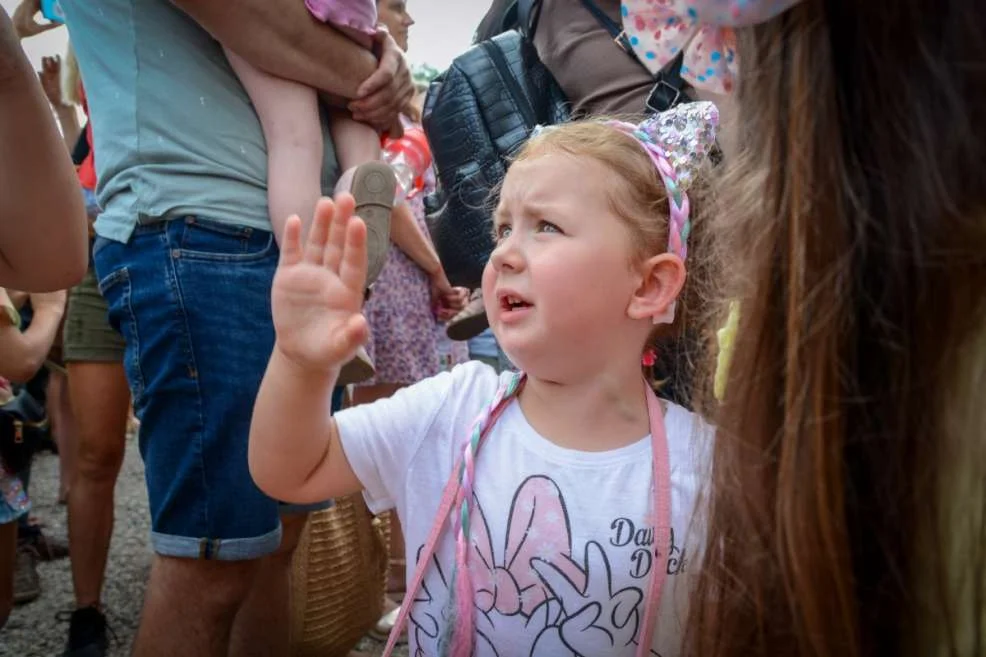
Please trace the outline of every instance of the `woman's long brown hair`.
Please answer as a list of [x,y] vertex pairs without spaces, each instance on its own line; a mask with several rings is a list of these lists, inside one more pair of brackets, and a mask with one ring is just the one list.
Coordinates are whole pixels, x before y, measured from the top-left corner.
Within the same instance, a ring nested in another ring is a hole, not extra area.
[[720,218],[730,246],[730,276],[743,310],[725,398],[720,408],[711,486],[707,498],[705,567],[693,600],[685,653],[705,657],[753,656],[986,655],[986,239],[986,4],[984,0],[807,0],[776,19],[739,33],[739,153],[731,159],[720,196],[726,202]]

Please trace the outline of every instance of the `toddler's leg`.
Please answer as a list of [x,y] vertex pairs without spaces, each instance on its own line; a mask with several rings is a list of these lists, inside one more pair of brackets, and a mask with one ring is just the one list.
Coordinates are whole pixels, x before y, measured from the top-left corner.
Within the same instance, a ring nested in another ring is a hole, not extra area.
[[362,164],[380,159],[381,154],[380,139],[375,129],[368,125],[354,120],[348,113],[334,110],[330,112],[331,118],[330,127],[333,143],[341,169],[344,173]]
[[396,180],[391,168],[380,160],[379,136],[374,129],[367,125],[353,120],[349,114],[334,111],[331,115],[331,131],[334,145],[343,173],[336,187],[336,191],[351,191],[356,201],[356,212],[367,226],[368,284],[375,280],[385,264],[390,242],[390,218],[393,207]]
[[227,49],[227,58],[253,102],[263,129],[268,151],[268,205],[275,237],[279,239],[287,218],[293,214],[299,215],[305,227],[304,234],[312,220],[315,206],[321,195],[321,177],[323,154],[323,142],[316,91],[304,85],[267,74]]

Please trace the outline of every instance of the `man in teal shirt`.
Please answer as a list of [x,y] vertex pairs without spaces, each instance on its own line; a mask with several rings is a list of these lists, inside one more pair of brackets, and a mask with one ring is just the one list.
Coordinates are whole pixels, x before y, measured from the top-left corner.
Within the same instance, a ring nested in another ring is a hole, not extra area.
[[[392,126],[413,90],[401,52],[388,36],[378,50],[379,58],[330,28],[312,20],[302,0],[61,0],[86,88],[94,134],[100,213],[93,258],[112,321],[126,340],[125,367],[141,423],[140,446],[145,463],[155,555],[134,655],[284,655],[288,644],[288,573],[305,515],[266,497],[254,486],[247,469],[247,442],[252,406],[274,340],[269,294],[279,252],[267,211],[266,152],[262,130],[248,97],[226,61],[220,42],[269,74],[305,83],[348,105],[356,118],[381,128]],[[106,653],[105,622],[99,609],[78,610],[73,617],[68,655],[92,657]],[[330,143],[326,144],[322,188],[329,191],[338,173]],[[290,418],[285,418],[285,448],[291,448]]]

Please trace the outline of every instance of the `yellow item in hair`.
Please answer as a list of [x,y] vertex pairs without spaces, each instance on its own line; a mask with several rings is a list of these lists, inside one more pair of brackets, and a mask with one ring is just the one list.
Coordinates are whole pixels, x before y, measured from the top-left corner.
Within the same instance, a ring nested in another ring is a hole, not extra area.
[[738,301],[731,301],[729,307],[729,313],[725,325],[717,331],[718,347],[717,365],[714,380],[714,393],[716,398],[721,401],[724,396],[730,363],[733,353],[735,339],[740,317]]

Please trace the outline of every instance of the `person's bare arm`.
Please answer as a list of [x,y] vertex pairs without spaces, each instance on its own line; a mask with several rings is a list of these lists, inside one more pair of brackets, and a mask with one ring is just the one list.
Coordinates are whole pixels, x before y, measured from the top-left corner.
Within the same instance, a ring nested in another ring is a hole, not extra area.
[[410,206],[406,203],[400,203],[394,207],[391,223],[391,239],[395,245],[417,265],[431,277],[441,273],[442,267],[439,257],[431,243],[421,230],[414,217]]
[[66,292],[57,292],[40,295],[33,295],[34,314],[30,326],[22,333],[19,328],[6,323],[0,326],[0,375],[13,381],[22,383],[28,381],[41,368],[59,329],[64,311]]
[[22,50],[9,17],[0,9],[0,188],[0,285],[31,291],[44,291],[70,288],[82,279],[88,263],[88,231],[84,203],[75,171],[35,72]]
[[[291,503],[308,503],[357,492],[362,487],[345,454],[335,420],[331,416],[331,396],[341,368],[368,336],[368,326],[361,312],[366,271],[366,227],[353,216],[355,202],[350,194],[341,194],[337,204],[325,199],[319,202],[305,244],[301,241],[301,220],[295,216],[288,219],[281,243],[280,260],[272,288],[272,313],[277,339],[254,406],[249,438],[248,458],[251,475],[259,488],[272,497]],[[285,431],[285,422],[290,422],[290,431]]]
[[221,43],[254,66],[276,76],[300,82],[338,98],[355,101],[350,107],[357,119],[378,126],[389,127],[401,109],[413,94],[413,86],[403,55],[389,36],[381,37],[379,58],[338,31],[313,19],[304,3],[297,0],[240,0],[232,12],[229,3],[221,0],[171,0],[175,5],[184,11]]
[[453,288],[449,282],[438,255],[431,242],[421,229],[407,203],[402,203],[394,207],[391,225],[391,239],[395,245],[423,270],[429,275],[432,300],[438,304],[438,318],[443,321],[449,320],[464,306],[468,299],[468,291],[461,288]]
[[61,86],[61,56],[42,57],[42,69],[37,73],[44,92],[54,111],[61,129],[63,139],[70,153],[78,140],[81,130],[75,105],[65,102]]

